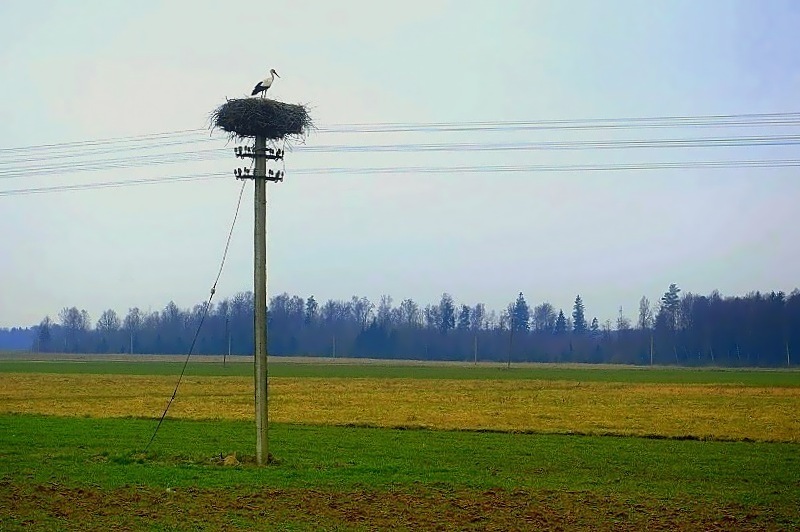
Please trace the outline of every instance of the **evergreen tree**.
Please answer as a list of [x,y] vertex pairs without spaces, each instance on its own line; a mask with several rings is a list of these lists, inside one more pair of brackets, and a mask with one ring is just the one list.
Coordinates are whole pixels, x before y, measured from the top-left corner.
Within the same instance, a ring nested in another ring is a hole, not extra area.
[[439,305],[439,310],[440,322],[439,326],[440,332],[444,333],[455,328],[455,304],[451,295],[447,293],[443,293]]
[[600,336],[600,328],[598,320],[595,316],[592,320],[590,328],[590,333],[592,337],[597,338]]
[[659,321],[665,325],[671,330],[675,330],[677,326],[680,303],[680,299],[678,295],[681,291],[676,284],[672,283],[661,299],[661,307],[659,311]]
[[511,327],[516,331],[529,331],[530,325],[530,308],[525,300],[522,292],[520,292],[516,301],[511,310]]
[[424,316],[425,326],[430,329],[436,330],[441,328],[442,319],[439,305],[430,305],[430,304],[425,307],[423,314]]
[[457,329],[461,331],[469,330],[470,326],[471,312],[471,308],[467,305],[462,304],[458,318]]
[[304,321],[306,325],[310,325],[316,322],[316,320],[318,313],[318,304],[312,294],[306,301],[305,310],[305,314]]
[[486,311],[485,304],[481,303],[477,303],[470,311],[470,323],[471,329],[476,331],[484,328],[486,324]]
[[575,300],[572,314],[573,320],[573,330],[577,335],[584,334],[587,330],[587,323],[585,317],[585,307],[579,294]]
[[52,337],[51,331],[53,324],[49,316],[46,316],[40,323],[37,329],[37,350],[48,351]]
[[565,316],[563,310],[559,310],[559,312],[555,322],[554,335],[562,335],[566,333],[567,329],[567,324]]

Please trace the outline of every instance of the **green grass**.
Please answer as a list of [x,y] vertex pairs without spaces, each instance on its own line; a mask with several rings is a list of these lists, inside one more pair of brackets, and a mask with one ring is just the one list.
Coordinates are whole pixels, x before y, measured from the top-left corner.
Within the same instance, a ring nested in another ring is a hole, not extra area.
[[90,486],[107,489],[128,485],[211,488],[236,487],[371,489],[421,486],[443,486],[482,489],[585,490],[602,495],[642,496],[663,499],[678,498],[779,508],[796,508],[800,501],[800,445],[733,442],[708,442],[609,437],[564,436],[287,425],[273,425],[270,434],[270,446],[279,463],[263,469],[252,466],[224,467],[213,463],[213,457],[236,451],[240,457],[253,454],[254,426],[248,422],[166,420],[148,454],[141,453],[155,426],[155,420],[71,418],[3,414],[0,418],[0,479],[31,485],[53,482],[69,486]]
[[[270,446],[278,462],[264,469],[252,465],[255,430],[252,422],[166,420],[149,451],[143,453],[157,420],[133,418],[65,418],[50,416],[0,414],[0,530],[93,528],[178,529],[261,528],[266,519],[277,529],[307,529],[394,528],[408,524],[425,530],[445,525],[457,529],[481,528],[686,529],[800,529],[800,444],[704,441],[601,436],[556,435],[271,424]],[[275,377],[334,377],[438,379],[522,379],[679,384],[735,384],[747,386],[800,386],[800,371],[563,366],[487,367],[440,365],[300,364],[272,358],[269,373]],[[0,372],[142,375],[178,375],[181,362],[29,361],[0,361]],[[196,361],[188,366],[189,376],[252,376],[252,365],[242,361],[223,365]],[[218,457],[235,452],[244,464],[233,467],[220,466]]]
[[[649,368],[623,366],[614,368],[585,366],[557,367],[552,366],[532,367],[513,367],[509,370],[502,367],[439,365],[343,364],[295,363],[271,358],[269,367],[270,375],[276,377],[339,377],[372,378],[469,379],[521,379],[562,380],[588,382],[672,383],[695,384],[736,384],[748,386],[800,386],[800,371],[790,370]],[[178,375],[182,366],[180,362],[46,361],[24,361],[0,360],[0,372],[67,373],[154,375]],[[230,375],[252,376],[252,364],[238,361],[223,367],[221,363],[191,362],[187,368],[187,375],[219,376]]]

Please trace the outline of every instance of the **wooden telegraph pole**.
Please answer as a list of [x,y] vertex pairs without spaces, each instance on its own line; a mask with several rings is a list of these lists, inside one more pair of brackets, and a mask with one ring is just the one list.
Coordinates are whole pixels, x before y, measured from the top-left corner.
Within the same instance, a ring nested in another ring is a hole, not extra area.
[[259,466],[269,464],[268,426],[268,364],[267,341],[267,269],[266,246],[266,190],[268,181],[283,181],[283,172],[267,171],[267,160],[283,159],[283,150],[276,150],[266,147],[266,136],[255,136],[255,147],[237,148],[235,152],[237,157],[254,159],[254,169],[251,175],[249,169],[235,171],[238,178],[251,178],[255,180],[254,209],[254,345],[255,414],[256,420],[256,461]]

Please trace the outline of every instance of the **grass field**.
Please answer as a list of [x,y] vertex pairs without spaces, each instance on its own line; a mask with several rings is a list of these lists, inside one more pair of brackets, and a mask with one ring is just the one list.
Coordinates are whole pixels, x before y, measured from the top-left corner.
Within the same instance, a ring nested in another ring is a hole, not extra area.
[[[97,529],[120,528],[175,529],[264,528],[291,529],[392,527],[478,529],[787,529],[800,527],[800,373],[784,371],[735,371],[570,367],[530,367],[508,370],[490,367],[272,364],[270,445],[277,462],[264,470],[253,465],[252,382],[250,364],[193,364],[153,445],[143,452],[175,381],[175,363],[5,362],[0,362],[0,529]],[[649,438],[611,436],[606,434],[645,435]],[[225,456],[236,465],[222,465]]]
[[[282,501],[294,497],[310,498],[317,509],[321,500],[348,501],[354,494],[363,500],[363,518],[377,513],[384,502],[398,496],[418,501],[417,524],[432,523],[438,513],[451,503],[465,510],[488,499],[511,506],[509,515],[501,507],[486,511],[483,523],[537,516],[529,513],[541,501],[566,505],[576,522],[543,505],[540,517],[550,523],[598,525],[597,519],[616,517],[620,525],[672,522],[688,525],[718,522],[745,527],[798,523],[797,495],[800,445],[658,440],[627,438],[397,430],[275,424],[271,432],[271,445],[281,462],[264,470],[246,465],[223,467],[215,456],[236,453],[245,460],[253,444],[252,424],[244,422],[174,421],[167,423],[148,454],[140,453],[155,426],[154,420],[71,418],[0,415],[0,475],[4,487],[0,502],[14,514],[5,516],[4,529],[29,521],[63,523],[66,517],[92,519],[100,526],[111,517],[136,526],[149,526],[155,521],[186,518],[185,526],[202,524],[212,498],[253,498],[264,489]],[[65,504],[79,494],[115,494],[118,503],[133,504],[136,498],[165,502],[175,498],[185,505],[181,513],[170,513],[170,507],[151,510],[152,515],[121,514],[114,506],[103,516],[93,516],[89,509]],[[327,504],[324,526],[348,524],[348,513]],[[294,524],[314,525],[318,517],[295,507]],[[467,527],[475,512],[461,511],[450,525]],[[207,518],[220,525],[231,522],[216,509]],[[259,514],[243,512],[237,518],[256,523]],[[60,502],[62,515],[53,516],[48,507]],[[267,502],[260,499],[254,508],[266,507]],[[595,507],[579,509],[589,500]]]
[[[651,436],[680,438],[800,442],[800,387],[760,387],[735,385],[689,384],[630,384],[626,383],[526,380],[481,380],[346,378],[307,378],[273,377],[270,384],[270,417],[277,422],[411,428],[422,428]],[[102,417],[158,417],[172,393],[176,378],[159,375],[120,375],[1,373],[0,378],[0,412]],[[186,376],[170,412],[172,416],[189,419],[251,419],[253,415],[253,383],[250,377]]]
[[[800,371],[796,370],[707,368],[695,369],[662,367],[652,368],[628,366],[609,366],[533,364],[512,366],[510,370],[501,364],[485,364],[474,366],[467,364],[394,364],[390,362],[364,363],[341,363],[333,360],[329,363],[308,363],[286,362],[280,357],[271,357],[269,364],[270,377],[373,378],[387,379],[394,378],[465,380],[535,380],[558,381],[688,384],[736,384],[744,386],[800,387]],[[0,373],[27,373],[143,375],[179,375],[183,361],[166,362],[107,361],[25,361],[0,359]],[[186,374],[198,376],[253,376],[252,362],[240,357],[234,357],[225,367],[219,362],[189,362]]]

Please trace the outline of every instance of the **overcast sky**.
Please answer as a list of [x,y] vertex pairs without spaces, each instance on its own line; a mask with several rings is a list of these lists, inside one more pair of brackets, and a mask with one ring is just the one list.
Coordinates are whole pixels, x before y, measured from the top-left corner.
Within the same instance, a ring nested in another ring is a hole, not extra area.
[[[0,3],[0,149],[205,128],[209,112],[227,98],[244,96],[271,67],[280,73],[269,95],[288,102],[308,104],[319,128],[345,124],[507,121],[800,112],[800,4],[794,1],[655,1],[349,2],[290,2],[268,3],[113,1],[50,2],[6,0]],[[618,172],[410,173],[368,175],[301,173],[301,169],[417,166],[548,165],[800,158],[797,145],[771,148],[399,153],[317,153],[298,149],[286,155],[286,181],[269,188],[269,290],[325,299],[364,295],[376,301],[382,293],[432,304],[446,291],[460,303],[483,303],[500,310],[522,290],[532,306],[546,300],[567,311],[580,293],[589,317],[614,318],[620,304],[634,320],[641,295],[656,301],[672,281],[685,291],[734,295],[756,290],[791,290],[799,285],[798,168],[680,169]],[[52,147],[0,153],[0,190],[218,172],[224,178],[157,185],[0,197],[0,326],[31,325],[69,305],[87,309],[94,322],[105,307],[124,315],[131,306],[158,311],[171,299],[184,308],[204,300],[216,273],[240,186],[230,172],[242,163],[233,157],[77,173],[36,174]],[[377,134],[313,133],[306,146],[405,143],[482,143],[609,139],[603,131],[501,131],[494,132]],[[252,188],[249,184],[218,295],[227,296],[252,287]],[[618,139],[797,134],[797,128],[632,130],[613,134]],[[220,135],[197,134],[206,144],[166,147],[165,152],[230,147]]]

